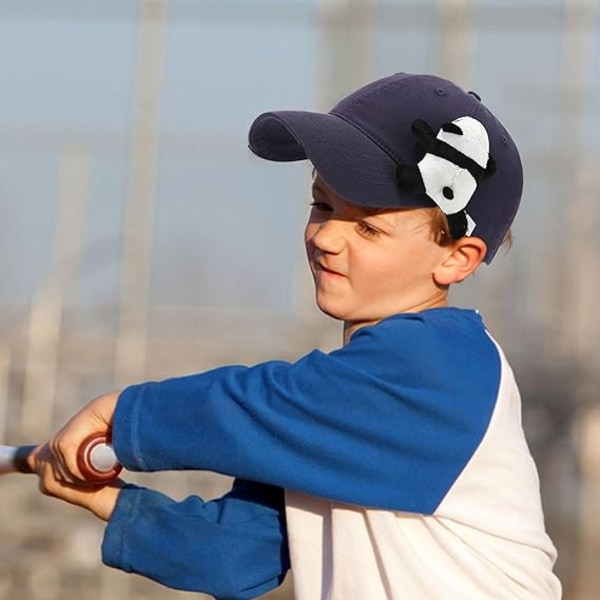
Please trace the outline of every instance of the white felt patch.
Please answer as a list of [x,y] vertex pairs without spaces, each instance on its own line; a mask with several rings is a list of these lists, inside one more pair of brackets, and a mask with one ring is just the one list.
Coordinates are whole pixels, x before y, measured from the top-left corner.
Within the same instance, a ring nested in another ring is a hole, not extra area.
[[[446,215],[453,215],[465,209],[477,188],[477,181],[468,169],[462,167],[446,159],[427,152],[422,160],[417,164],[424,184],[426,194],[437,204]],[[475,162],[483,169],[487,167],[489,156],[489,138],[483,125],[474,118],[466,116],[455,119],[452,123],[461,129],[463,134],[440,130],[436,137]],[[476,225],[472,218],[467,214],[468,226],[467,236],[472,232]]]

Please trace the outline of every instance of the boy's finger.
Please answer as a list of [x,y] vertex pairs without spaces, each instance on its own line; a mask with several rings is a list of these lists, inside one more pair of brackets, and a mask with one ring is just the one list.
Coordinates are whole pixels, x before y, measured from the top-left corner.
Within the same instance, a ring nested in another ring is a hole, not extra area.
[[50,445],[12,447],[6,446],[0,447],[0,473],[9,473],[16,472],[40,474],[44,465],[52,465],[53,472],[56,478],[66,483],[78,485],[84,483],[96,485],[109,482],[117,478],[122,469],[111,446],[104,435],[95,434],[88,437],[73,454],[72,462],[76,464],[75,474],[61,455],[58,449],[54,450]]

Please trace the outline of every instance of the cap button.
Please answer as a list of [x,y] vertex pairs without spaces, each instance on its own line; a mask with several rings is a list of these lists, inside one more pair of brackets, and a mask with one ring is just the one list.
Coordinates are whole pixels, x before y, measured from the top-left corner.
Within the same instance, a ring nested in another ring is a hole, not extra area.
[[481,97],[475,92],[474,91],[470,91],[467,93],[473,96],[479,101],[481,101]]

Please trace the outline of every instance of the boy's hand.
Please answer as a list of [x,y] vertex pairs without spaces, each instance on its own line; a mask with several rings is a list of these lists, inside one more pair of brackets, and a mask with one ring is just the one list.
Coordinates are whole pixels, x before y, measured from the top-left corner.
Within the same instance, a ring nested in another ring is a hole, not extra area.
[[77,413],[54,435],[48,443],[49,451],[53,458],[54,468],[58,470],[61,481],[65,484],[82,485],[89,486],[79,468],[77,462],[78,451],[82,444],[90,435],[99,434],[109,438],[114,412],[120,392],[119,390],[97,397]]
[[98,485],[83,482],[73,483],[65,480],[63,473],[63,467],[53,454],[48,444],[37,447],[29,456],[28,461],[30,467],[39,477],[39,487],[43,494],[60,499],[74,505],[85,508],[103,520],[108,521],[115,507],[119,492],[125,483],[120,478],[107,484]]

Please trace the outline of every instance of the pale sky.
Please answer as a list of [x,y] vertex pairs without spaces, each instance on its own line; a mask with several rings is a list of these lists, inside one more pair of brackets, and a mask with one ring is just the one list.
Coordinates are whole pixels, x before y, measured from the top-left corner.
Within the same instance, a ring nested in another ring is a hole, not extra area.
[[[259,0],[196,3],[172,1],[165,36],[159,131],[160,135],[152,271],[152,298],[158,304],[247,305],[285,311],[294,304],[292,280],[302,268],[301,233],[308,203],[306,167],[267,163],[251,156],[246,147],[248,127],[255,116],[270,109],[316,109],[319,85],[327,84],[323,41],[316,26],[317,2],[308,0],[269,5]],[[75,303],[113,303],[117,295],[121,227],[129,161],[129,137],[132,115],[136,43],[135,1],[114,3],[59,1],[55,3],[6,1],[0,5],[0,208],[2,219],[0,266],[4,303],[25,304],[52,271],[60,157],[67,143],[76,140],[89,150],[90,192],[86,202],[85,225],[86,245],[81,258],[86,277],[70,299]],[[586,91],[576,132],[569,132],[574,151],[559,146],[566,126],[560,118],[563,50],[559,1],[504,2],[488,0],[481,3],[469,83],[507,124],[521,149],[526,168],[526,195],[516,227],[523,259],[536,260],[545,252],[548,238],[561,231],[563,204],[558,182],[539,170],[549,156],[598,155],[600,142],[598,26],[589,49],[593,55],[583,73]],[[381,1],[370,52],[370,79],[397,71],[435,71],[435,1],[406,3]],[[418,7],[421,26],[392,25],[388,15],[404,4]],[[492,8],[500,6],[524,18],[521,26],[494,26]],[[539,254],[525,252],[533,246]]]

